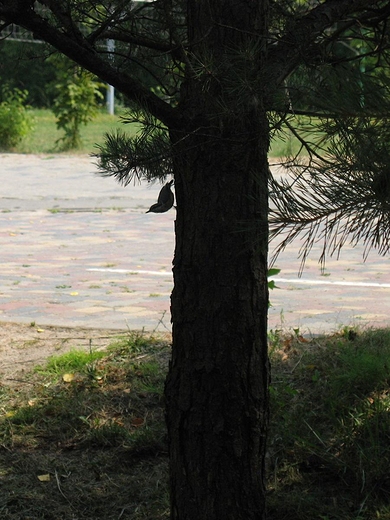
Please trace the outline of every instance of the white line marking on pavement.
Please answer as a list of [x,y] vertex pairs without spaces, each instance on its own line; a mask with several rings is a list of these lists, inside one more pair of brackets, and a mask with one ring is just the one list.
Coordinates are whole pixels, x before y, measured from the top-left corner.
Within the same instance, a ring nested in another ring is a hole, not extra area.
[[88,268],[87,271],[107,272],[127,274],[135,275],[136,274],[145,274],[155,276],[172,276],[172,272],[166,271],[154,271],[131,269],[124,269],[104,268]]
[[386,288],[390,288],[390,283],[365,282],[354,282],[342,281],[320,280],[308,280],[298,279],[276,278],[271,279],[276,283],[290,283],[295,284],[318,285],[336,285],[340,286],[363,287],[371,287]]
[[[276,283],[285,283],[311,285],[335,285],[339,286],[362,287],[390,288],[390,283],[368,282],[356,282],[342,281],[320,280],[310,279],[312,280],[299,279],[277,278],[270,278]],[[173,272],[167,271],[155,271],[131,269],[100,268],[99,268],[88,268],[87,271],[106,272],[137,275],[135,274],[142,274],[156,276],[171,276]]]

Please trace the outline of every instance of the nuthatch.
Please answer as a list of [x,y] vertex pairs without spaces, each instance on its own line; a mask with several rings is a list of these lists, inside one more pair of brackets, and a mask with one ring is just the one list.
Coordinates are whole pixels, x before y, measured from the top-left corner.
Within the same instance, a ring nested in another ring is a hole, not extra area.
[[162,213],[167,211],[173,207],[174,201],[174,195],[171,189],[172,183],[173,185],[173,180],[171,180],[162,187],[159,194],[157,203],[153,204],[150,208],[146,213],[153,212],[158,213]]

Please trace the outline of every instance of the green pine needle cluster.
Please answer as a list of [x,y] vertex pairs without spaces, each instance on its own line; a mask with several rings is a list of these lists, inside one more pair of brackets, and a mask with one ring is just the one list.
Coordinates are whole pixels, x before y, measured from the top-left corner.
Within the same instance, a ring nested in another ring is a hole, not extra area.
[[136,111],[122,120],[126,124],[139,124],[139,132],[134,136],[129,136],[124,130],[105,134],[105,141],[103,145],[98,145],[99,153],[94,156],[98,158],[97,166],[101,175],[114,177],[122,185],[126,186],[132,182],[136,183],[144,179],[150,182],[157,180],[163,180],[172,173],[172,151],[168,133],[166,128],[154,118],[147,114]]

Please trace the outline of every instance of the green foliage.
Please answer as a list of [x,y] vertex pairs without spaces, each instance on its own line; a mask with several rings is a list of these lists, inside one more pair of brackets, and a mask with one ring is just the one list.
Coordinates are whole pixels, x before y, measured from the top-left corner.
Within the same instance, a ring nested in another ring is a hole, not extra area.
[[269,279],[268,282],[268,289],[271,290],[278,288],[275,283],[273,279],[272,281],[272,277],[277,275],[280,273],[280,269],[274,268],[272,268],[268,270],[267,275]]
[[78,350],[72,350],[59,356],[51,356],[48,360],[44,367],[37,367],[36,370],[41,373],[54,374],[62,374],[66,372],[85,372],[87,365],[105,356],[104,352],[98,351],[85,352]]
[[29,92],[17,89],[11,90],[6,86],[2,90],[2,100],[0,104],[0,148],[4,150],[10,150],[20,143],[33,129],[33,120],[25,103]]
[[17,88],[28,91],[28,104],[35,108],[42,107],[50,107],[54,98],[54,92],[47,86],[55,79],[55,72],[53,63],[47,59],[48,53],[53,51],[46,45],[41,43],[3,39],[0,39],[0,46],[1,63],[0,70],[1,83],[6,84],[12,89]]
[[[280,273],[280,269],[274,268],[270,268],[267,273],[268,281],[268,288],[269,290],[273,290],[278,288],[278,286],[276,286],[275,281],[271,279],[274,275],[275,276]],[[268,306],[270,307],[272,306],[270,302],[269,302]]]
[[165,126],[160,123],[157,119],[142,111],[137,110],[122,118],[125,124],[138,125],[139,131],[134,137],[122,131],[105,135],[105,143],[98,146],[99,152],[96,156],[98,160],[97,166],[103,176],[113,176],[119,182],[126,186],[133,181],[144,179],[152,183],[155,179],[163,180],[172,173],[172,156],[173,152],[168,132]]
[[[345,243],[364,244],[365,256],[371,248],[377,249],[380,254],[386,254],[390,250],[389,218],[390,196],[389,167],[390,106],[389,99],[390,79],[388,70],[377,66],[368,58],[358,60],[353,52],[356,59],[335,65],[323,64],[319,68],[307,69],[308,79],[290,89],[290,107],[284,118],[277,123],[277,113],[271,115],[273,135],[286,141],[285,151],[287,156],[284,163],[290,174],[280,180],[272,179],[270,221],[271,239],[277,236],[281,238],[276,255],[295,238],[302,238],[301,258],[304,263],[314,243],[323,243],[320,259],[324,264],[327,255],[338,255]],[[305,105],[305,116],[299,115],[303,113],[301,102]],[[304,101],[297,99],[295,95],[301,96]]]
[[390,330],[357,331],[347,330],[332,337],[308,340],[296,333],[289,336],[272,336],[271,360],[273,367],[273,381],[270,389],[271,409],[271,424],[269,440],[269,486],[271,490],[269,506],[271,518],[288,518],[292,520],[308,520],[314,518],[329,518],[342,520],[386,518],[390,496],[388,484],[390,477],[390,401],[388,383],[390,376]]
[[65,132],[65,136],[58,140],[61,145],[62,150],[78,149],[81,145],[81,141],[80,126],[85,125],[98,115],[98,100],[103,98],[103,94],[100,91],[102,84],[98,82],[92,74],[71,63],[68,59],[57,57],[55,59],[57,75],[57,79],[55,87],[56,92],[56,96],[53,107],[53,111],[57,118],[57,127]]

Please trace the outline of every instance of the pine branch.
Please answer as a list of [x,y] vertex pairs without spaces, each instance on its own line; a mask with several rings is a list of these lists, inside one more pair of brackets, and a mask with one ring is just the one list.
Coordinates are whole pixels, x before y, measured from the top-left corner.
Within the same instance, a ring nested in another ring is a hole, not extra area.
[[[324,30],[351,17],[358,25],[361,17],[367,24],[371,20],[376,22],[382,11],[390,6],[390,1],[383,7],[383,2],[378,0],[327,0],[288,26],[288,30],[284,33],[276,44],[270,46],[268,57],[269,68],[268,75],[274,86],[280,86],[302,60],[302,56],[307,55],[309,49],[318,42],[318,38],[323,36]],[[374,6],[378,6],[376,12]]]
[[278,182],[274,179],[270,179],[270,196],[271,200],[270,219],[271,238],[278,238],[279,242],[275,249],[273,259],[293,240],[300,237],[303,241],[300,252],[302,266],[315,243],[322,243],[321,261],[325,263],[326,255],[338,255],[343,245],[348,242],[354,245],[361,242],[365,248],[365,257],[373,247],[381,254],[387,254],[390,250],[390,152],[388,145],[390,134],[390,124],[389,120],[375,121],[368,118],[355,120],[331,122],[335,128],[328,129],[332,137],[329,142],[327,162],[313,159],[307,164],[296,164],[290,168],[290,176]]
[[172,149],[167,130],[156,120],[144,113],[136,113],[129,119],[124,119],[124,123],[139,123],[141,127],[137,135],[131,138],[124,132],[117,131],[113,134],[105,134],[105,145],[99,145],[99,153],[94,155],[98,160],[97,164],[100,175],[113,177],[125,187],[131,183],[141,182],[142,178],[152,183],[157,179],[162,181],[172,174]]

